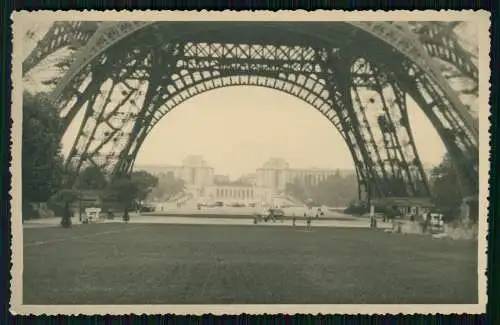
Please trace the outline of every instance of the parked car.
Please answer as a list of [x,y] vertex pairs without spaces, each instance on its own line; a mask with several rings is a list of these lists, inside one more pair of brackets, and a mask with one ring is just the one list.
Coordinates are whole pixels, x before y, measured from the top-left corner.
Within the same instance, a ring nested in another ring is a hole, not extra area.
[[141,206],[139,211],[142,212],[154,212],[156,210],[155,207],[156,206],[150,205],[144,205],[142,206]]
[[275,217],[281,217],[285,216],[285,214],[283,210],[278,208],[270,208],[269,211],[270,214]]
[[224,205],[224,203],[220,201],[219,201],[212,203],[207,206],[209,207],[223,207]]

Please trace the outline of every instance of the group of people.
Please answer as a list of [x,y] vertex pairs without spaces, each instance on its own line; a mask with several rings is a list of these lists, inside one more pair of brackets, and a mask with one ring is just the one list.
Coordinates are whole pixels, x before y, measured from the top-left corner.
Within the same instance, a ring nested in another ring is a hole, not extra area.
[[[307,214],[308,213],[304,213],[304,218],[306,222],[306,231],[310,231],[312,226],[312,221],[313,217],[312,216]],[[293,217],[292,222],[292,226],[295,227],[296,225],[296,217]],[[317,214],[316,218],[320,217]]]
[[[284,220],[284,215],[276,215],[272,212],[270,212],[270,213],[263,217],[261,214],[254,216],[253,221],[254,219],[254,224],[258,224],[262,219],[265,222],[271,221],[275,222],[278,219],[280,219],[282,223]],[[312,226],[312,219],[314,218],[312,214],[310,214],[304,213],[304,215],[303,219],[305,219],[306,225],[306,231],[310,231]],[[295,227],[296,225],[297,217],[293,217],[292,220],[292,226]],[[316,216],[317,220],[319,217],[319,211]]]

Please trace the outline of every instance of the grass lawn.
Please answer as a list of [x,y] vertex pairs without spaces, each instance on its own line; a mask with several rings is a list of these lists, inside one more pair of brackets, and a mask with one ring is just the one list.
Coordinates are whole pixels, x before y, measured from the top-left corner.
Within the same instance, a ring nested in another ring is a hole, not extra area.
[[271,303],[290,304],[423,303],[477,303],[477,262],[476,243],[424,237],[416,235],[389,234],[367,229],[314,228],[309,234],[300,227],[226,226],[191,225],[92,224],[69,229],[55,228],[24,229],[24,304],[252,304]]

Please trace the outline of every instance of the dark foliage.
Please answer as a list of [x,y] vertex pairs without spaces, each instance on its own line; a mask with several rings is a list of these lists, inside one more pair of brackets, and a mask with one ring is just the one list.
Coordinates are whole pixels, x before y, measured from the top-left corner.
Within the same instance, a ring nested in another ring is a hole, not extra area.
[[64,176],[63,159],[61,153],[60,139],[62,134],[62,127],[55,108],[50,104],[43,94],[33,95],[26,92],[23,95],[23,122],[22,145],[22,194],[25,207],[30,202],[45,202],[61,188]]
[[176,178],[172,172],[168,173],[160,176],[157,183],[156,187],[152,189],[150,193],[150,197],[154,199],[169,199],[185,190],[185,182],[181,179]]
[[103,193],[103,199],[109,202],[116,202],[121,205],[122,209],[129,209],[135,206],[135,201],[138,197],[139,190],[137,184],[128,177],[123,177],[114,179],[108,185]]
[[64,216],[66,204],[70,206],[74,204],[79,200],[80,196],[78,192],[74,190],[70,189],[60,189],[56,194],[51,197],[47,203],[49,208],[54,212],[56,216]]
[[154,188],[158,186],[159,180],[158,178],[145,171],[134,171],[130,177],[132,182],[136,184],[137,188],[137,199],[140,201],[144,201],[148,196],[152,190]]
[[357,198],[358,194],[357,180],[355,175],[348,175],[343,177],[338,171],[335,175],[330,176],[325,180],[316,185],[312,185],[298,180],[287,184],[285,191],[286,193],[303,201],[303,202],[312,201],[314,205],[325,205],[334,207],[343,206],[347,206],[352,200]]
[[432,170],[431,174],[431,178],[433,197],[433,202],[435,206],[443,215],[444,221],[450,221],[460,217],[460,206],[462,198],[460,190],[460,186],[456,171],[452,163],[453,163],[450,157],[446,155],[441,163]]
[[95,166],[90,166],[81,171],[77,180],[77,188],[84,190],[102,190],[106,187],[107,183],[106,177],[103,171],[99,167]]

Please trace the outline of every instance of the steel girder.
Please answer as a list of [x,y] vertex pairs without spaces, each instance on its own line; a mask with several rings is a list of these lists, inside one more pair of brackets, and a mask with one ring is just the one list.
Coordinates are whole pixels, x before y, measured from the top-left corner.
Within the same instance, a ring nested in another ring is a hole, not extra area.
[[402,53],[430,78],[442,91],[444,96],[446,96],[453,106],[453,110],[458,114],[477,140],[478,134],[478,121],[473,118],[470,111],[470,107],[464,105],[443,74],[443,70],[437,61],[432,59],[428,50],[419,39],[419,34],[410,31],[409,23],[393,22],[358,22],[354,25],[378,37],[382,40],[389,43]]
[[[331,36],[322,36],[307,45],[302,37],[298,44],[277,42],[260,44],[257,40],[240,44],[237,35],[230,36],[232,42],[209,42],[197,40],[197,32],[172,34],[167,23],[139,22],[103,23],[73,60],[73,64],[58,84],[52,95],[60,110],[61,117],[69,124],[79,110],[85,109],[85,116],[67,162],[76,172],[87,164],[99,165],[113,174],[130,172],[139,149],[147,135],[159,120],[180,103],[200,93],[217,88],[239,85],[256,85],[286,92],[312,105],[333,123],[347,143],[353,157],[360,186],[360,195],[378,196],[429,196],[429,188],[413,139],[406,109],[406,94],[411,95],[419,104],[438,131],[459,169],[465,187],[474,193],[477,180],[477,128],[466,108],[441,74],[426,48],[410,30],[413,26],[398,23],[362,22],[351,23],[353,34],[346,36],[343,42],[333,41]],[[351,45],[354,35],[365,42],[372,41],[389,50],[390,59],[375,56]],[[293,25],[287,24],[286,32],[300,32]],[[327,35],[331,24],[323,26]],[[215,36],[220,29],[214,28]]]
[[[34,67],[51,54],[63,48],[68,47],[74,51],[78,51],[87,44],[91,36],[98,30],[99,23],[97,22],[64,21],[54,23],[41,40],[37,44],[33,50],[23,62],[23,75],[27,74]],[[71,65],[71,60],[67,63]]]
[[409,64],[405,64],[393,70],[399,79],[405,84],[409,94],[418,104],[433,125],[443,141],[448,153],[454,161],[454,165],[460,177],[462,193],[466,196],[478,195],[479,187],[479,163],[478,148],[479,144],[476,138],[460,118],[456,111],[450,109],[452,105],[427,76],[419,70],[416,66]]
[[416,34],[430,56],[447,62],[456,67],[462,77],[467,78],[477,87],[478,73],[477,63],[473,62],[477,59],[477,54],[471,53],[461,46],[459,38],[454,30],[462,23],[453,22],[435,22],[421,23],[413,22],[408,26]]

